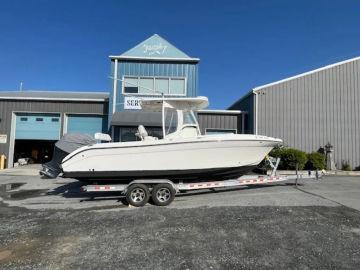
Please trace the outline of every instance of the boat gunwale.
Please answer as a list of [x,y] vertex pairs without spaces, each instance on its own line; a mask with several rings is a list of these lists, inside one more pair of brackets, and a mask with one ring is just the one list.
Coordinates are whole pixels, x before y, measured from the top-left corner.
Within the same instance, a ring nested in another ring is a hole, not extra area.
[[[215,139],[214,137],[214,140],[201,140],[197,141],[193,140],[189,141],[183,141],[175,142],[171,141],[163,143],[154,144],[150,144],[134,145],[125,146],[120,143],[116,146],[104,147],[98,147],[90,148],[89,146],[85,146],[86,148],[79,151],[68,158],[66,156],[64,159],[61,163],[62,164],[70,160],[78,154],[88,151],[93,150],[112,149],[117,148],[121,148],[125,149],[128,148],[149,147],[157,146],[176,145],[180,144],[201,143],[208,143],[215,142],[213,143],[224,142],[239,142],[239,141],[243,142],[256,141],[254,142],[262,141],[270,143],[276,143],[278,144],[282,142],[277,140],[279,139],[272,140],[256,139],[250,140],[252,139],[245,139],[247,140],[239,139],[237,140],[233,139],[229,140]],[[90,146],[96,146],[96,144],[92,145]]]

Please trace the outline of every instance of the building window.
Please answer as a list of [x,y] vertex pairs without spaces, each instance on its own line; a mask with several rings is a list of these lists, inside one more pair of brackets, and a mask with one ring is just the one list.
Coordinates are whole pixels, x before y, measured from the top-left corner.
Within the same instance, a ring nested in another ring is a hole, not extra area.
[[139,93],[144,94],[153,94],[154,92],[154,79],[152,78],[141,78],[143,77],[139,78]]
[[155,78],[155,87],[158,92],[166,94],[169,94],[169,79],[165,78]]
[[20,121],[27,121],[29,119],[26,117],[22,117],[21,116]]
[[128,77],[124,78],[124,93],[139,93],[138,88],[138,78],[137,78]]
[[50,121],[55,122],[59,122],[59,118],[52,118],[52,120]]
[[160,77],[133,77],[126,76],[124,79],[124,84],[123,93],[128,94],[156,95],[162,94],[169,95],[178,95],[182,96],[186,95],[186,82],[185,78]]
[[238,132],[234,129],[218,129],[210,128],[206,128],[206,130],[205,130],[207,135],[212,135],[228,133],[231,134],[235,134]]
[[172,94],[179,95],[184,94],[185,84],[185,80],[183,79],[176,79],[172,78],[171,80],[170,78],[170,93]]
[[38,122],[42,122],[43,120],[43,118],[36,118],[37,123]]

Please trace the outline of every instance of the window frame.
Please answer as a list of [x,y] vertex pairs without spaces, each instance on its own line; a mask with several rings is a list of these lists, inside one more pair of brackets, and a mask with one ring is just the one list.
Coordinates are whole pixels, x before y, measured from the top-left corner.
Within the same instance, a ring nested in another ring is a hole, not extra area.
[[[153,79],[153,85],[154,89],[156,84],[154,79],[167,79],[168,81],[169,93],[163,95],[166,96],[183,97],[187,96],[187,78],[185,77],[174,76],[170,77],[164,76],[138,76],[124,75],[122,78],[122,94],[125,96],[162,96],[162,94],[160,93],[155,92],[150,94],[148,93],[126,93],[125,90],[125,79],[128,78],[137,79],[137,83],[138,91],[140,90],[140,80],[141,78],[148,79]],[[171,79],[180,79],[184,80],[184,85],[185,89],[183,94],[171,94],[170,90],[170,83]]]

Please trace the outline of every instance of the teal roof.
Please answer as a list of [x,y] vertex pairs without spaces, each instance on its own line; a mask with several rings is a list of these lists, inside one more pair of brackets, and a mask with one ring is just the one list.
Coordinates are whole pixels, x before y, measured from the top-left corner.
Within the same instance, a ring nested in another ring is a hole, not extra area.
[[110,58],[135,59],[146,59],[169,60],[173,59],[176,60],[180,60],[199,61],[199,58],[192,58],[171,44],[163,38],[156,34],[150,37],[124,53],[118,56],[110,56]]

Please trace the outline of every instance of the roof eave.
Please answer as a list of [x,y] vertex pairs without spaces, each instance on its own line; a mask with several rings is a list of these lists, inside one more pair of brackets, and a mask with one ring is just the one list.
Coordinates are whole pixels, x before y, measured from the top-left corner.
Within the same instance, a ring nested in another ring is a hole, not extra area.
[[0,96],[0,100],[21,100],[25,101],[29,100],[40,101],[74,101],[93,102],[107,102],[108,100],[108,98],[92,98],[94,99],[88,98],[69,98],[43,97],[26,97],[4,96]]
[[246,94],[236,101],[230,106],[227,108],[230,108],[234,106],[238,103],[242,101],[246,98],[250,96],[250,95],[255,93],[255,89],[251,89],[250,91],[246,93]]
[[225,114],[238,115],[244,113],[244,111],[238,110],[219,110],[213,109],[215,110],[209,109],[204,109],[202,110],[198,110],[197,112],[201,114],[201,113],[208,114]]
[[115,55],[111,55],[108,57],[112,60],[116,60],[115,59],[119,60],[142,61],[140,60],[151,61],[157,61],[172,62],[170,61],[177,62],[194,62],[196,63],[200,61],[200,59],[198,58],[174,58],[156,57],[141,57],[125,56],[121,55],[117,56]]
[[261,90],[261,89],[276,85],[282,83],[293,80],[299,78],[318,72],[325,70],[341,65],[358,60],[360,60],[360,56],[358,57],[356,57],[342,61],[328,65],[306,72],[293,76],[283,79],[270,83],[264,85],[258,86],[254,88],[253,89],[254,92]]

